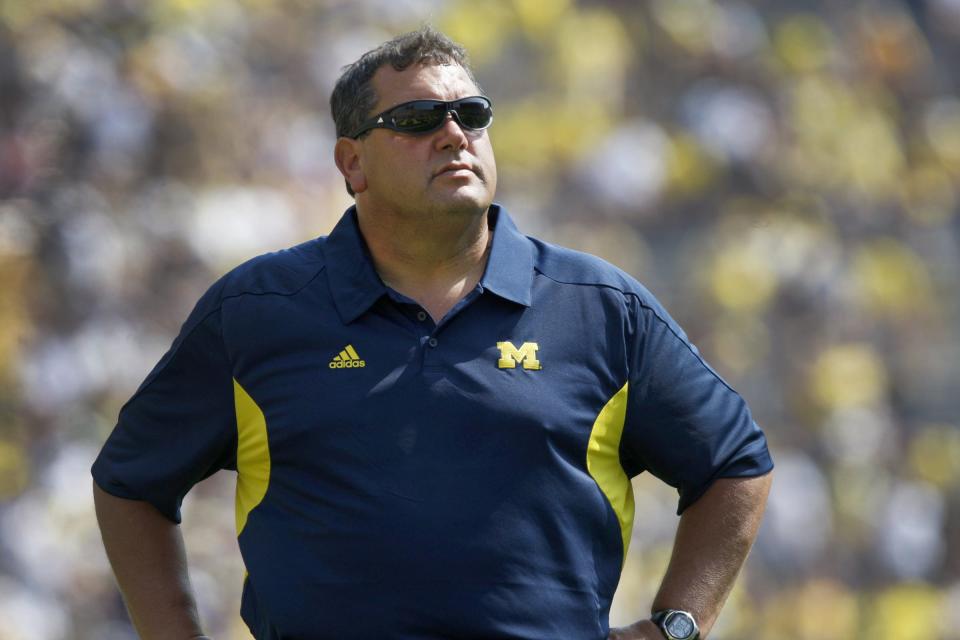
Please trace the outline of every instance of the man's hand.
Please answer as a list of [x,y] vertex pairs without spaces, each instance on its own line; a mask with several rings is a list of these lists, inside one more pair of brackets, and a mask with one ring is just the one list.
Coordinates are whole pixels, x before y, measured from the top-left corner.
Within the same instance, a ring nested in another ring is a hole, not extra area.
[[656,625],[651,620],[643,620],[626,627],[611,629],[607,640],[664,640],[664,636]]

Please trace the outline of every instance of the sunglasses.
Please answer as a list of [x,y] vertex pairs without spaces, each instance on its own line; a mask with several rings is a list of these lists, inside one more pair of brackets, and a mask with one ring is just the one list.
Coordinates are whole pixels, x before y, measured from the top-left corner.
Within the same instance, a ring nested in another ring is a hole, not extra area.
[[471,96],[448,102],[437,100],[416,100],[403,103],[374,116],[362,124],[350,137],[356,139],[373,128],[386,128],[398,132],[416,135],[429,133],[440,129],[446,121],[446,117],[449,112],[460,126],[470,131],[483,130],[490,126],[493,120],[492,102],[484,96]]

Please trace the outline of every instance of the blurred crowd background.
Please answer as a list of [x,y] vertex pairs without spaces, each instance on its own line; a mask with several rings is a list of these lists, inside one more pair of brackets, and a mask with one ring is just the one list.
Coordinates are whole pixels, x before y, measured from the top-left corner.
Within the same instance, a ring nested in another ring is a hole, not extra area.
[[[196,299],[220,274],[247,258],[327,233],[350,202],[332,160],[334,131],[326,100],[342,67],[376,44],[429,20],[468,48],[481,84],[495,104],[494,142],[502,178],[499,196],[527,233],[603,256],[639,278],[661,299],[719,371],[748,399],[770,439],[778,469],[768,514],[752,557],[711,638],[842,640],[960,639],[960,99],[960,0],[766,2],[681,0],[0,0],[0,640],[119,639],[134,638],[102,550],[92,508],[89,467],[124,402],[168,346]],[[207,633],[221,639],[248,638],[237,613],[243,570],[233,530],[233,475],[225,472],[198,486],[186,501],[183,525]],[[639,478],[635,536],[612,616],[615,625],[645,616],[668,556],[676,523],[674,491],[643,475]]]

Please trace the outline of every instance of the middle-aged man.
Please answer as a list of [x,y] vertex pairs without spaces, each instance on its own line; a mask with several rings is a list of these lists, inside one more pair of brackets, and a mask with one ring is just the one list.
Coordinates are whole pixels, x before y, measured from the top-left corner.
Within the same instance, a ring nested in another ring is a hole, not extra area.
[[[503,207],[493,203],[498,176],[488,132],[493,110],[466,65],[463,49],[426,27],[386,43],[348,67],[330,99],[338,134],[334,158],[356,200],[329,236],[256,259],[230,272],[204,295],[171,348],[124,409],[93,470],[97,508],[107,551],[138,632],[147,639],[202,638],[178,529],[181,500],[193,484],[221,468],[237,469],[236,527],[246,569],[241,615],[258,639],[647,639],[704,637],[713,624],[755,537],[769,488],[771,463],[765,440],[741,398],[709,368],[675,322],[637,281],[599,259],[521,236]],[[680,521],[672,558],[648,620],[609,630],[608,613],[631,536],[634,508],[630,478],[646,469],[679,490]]]

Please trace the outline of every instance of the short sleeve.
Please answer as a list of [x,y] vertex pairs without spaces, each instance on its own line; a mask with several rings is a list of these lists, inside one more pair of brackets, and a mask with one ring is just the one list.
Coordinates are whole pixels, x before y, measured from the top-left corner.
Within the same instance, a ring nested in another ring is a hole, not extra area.
[[103,490],[115,496],[150,502],[170,520],[180,523],[180,506],[183,498],[193,485],[222,468],[235,468],[236,442],[236,425],[231,367],[224,347],[221,332],[221,311],[215,286],[198,303],[171,347],[120,411],[118,422],[93,465],[92,472],[94,479]]
[[679,514],[704,493],[714,480],[723,477],[748,477],[766,474],[773,466],[764,434],[752,418],[745,401],[705,362],[680,328],[652,296],[649,300],[637,299],[633,311],[633,343],[630,348],[631,367],[627,415],[621,446],[621,459],[628,475],[632,476],[646,470],[678,490],[680,497],[678,507]]

